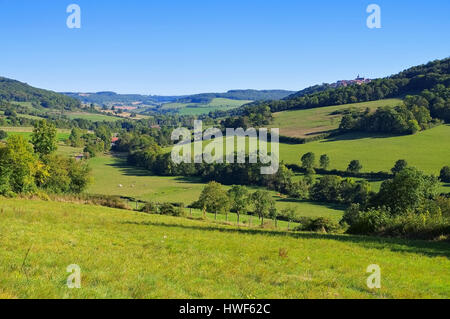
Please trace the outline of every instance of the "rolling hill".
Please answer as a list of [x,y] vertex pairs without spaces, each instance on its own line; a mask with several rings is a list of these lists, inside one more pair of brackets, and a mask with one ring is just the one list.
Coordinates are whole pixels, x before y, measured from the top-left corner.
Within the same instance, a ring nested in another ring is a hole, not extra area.
[[132,105],[139,106],[149,111],[158,112],[176,112],[186,115],[196,115],[207,114],[212,111],[221,110],[225,111],[233,109],[254,101],[275,100],[284,98],[295,92],[283,90],[231,90],[224,93],[209,93],[181,96],[159,96],[132,94],[118,94],[114,92],[80,93],[73,93],[67,92],[63,94],[77,99],[84,103],[93,103],[99,105],[113,106],[114,105]]
[[381,100],[359,103],[324,107],[300,110],[278,112],[273,114],[274,120],[270,127],[276,128],[280,128],[280,134],[284,136],[303,138],[311,137],[337,129],[344,114],[350,110],[354,109],[361,110],[368,108],[372,111],[379,107],[388,106],[395,106],[401,104],[401,99],[385,99]]
[[73,98],[52,91],[35,88],[25,83],[2,77],[0,77],[0,101],[7,102],[30,102],[33,106],[38,108],[41,107],[49,109],[70,110],[75,109],[80,107],[80,102]]
[[176,112],[182,115],[198,115],[207,114],[211,112],[218,111],[226,111],[238,108],[253,101],[247,100],[237,100],[225,98],[214,98],[209,101],[203,103],[185,103],[181,102],[167,103],[162,105],[159,109],[161,111],[169,111]]
[[330,88],[326,85],[309,88],[304,92],[300,91],[283,100],[263,102],[255,102],[254,105],[265,105],[269,107],[273,113],[286,110],[296,110],[364,102],[375,101],[388,98],[400,98],[408,94],[416,94],[426,89],[430,90],[438,85],[442,85],[445,87],[450,87],[450,58],[440,60],[436,60],[423,65],[413,67],[392,76],[374,80],[369,83],[336,88]]

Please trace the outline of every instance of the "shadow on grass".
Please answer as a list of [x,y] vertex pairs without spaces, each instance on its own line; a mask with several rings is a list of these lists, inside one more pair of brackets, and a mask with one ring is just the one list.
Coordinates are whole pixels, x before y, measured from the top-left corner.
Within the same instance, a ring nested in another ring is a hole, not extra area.
[[[141,168],[132,166],[127,163],[126,159],[120,158],[118,157],[114,157],[115,162],[107,165],[108,166],[113,167],[119,170],[123,175],[127,176],[150,177],[163,177],[165,176],[155,175],[151,171]],[[203,183],[200,178],[192,177],[188,177],[178,176],[174,179],[180,183],[202,184]],[[172,175],[167,177],[173,177]]]
[[357,140],[366,138],[375,139],[380,139],[394,137],[402,136],[403,135],[388,134],[366,133],[345,133],[347,134],[342,134],[331,137],[328,138],[322,141],[319,142],[321,143],[325,143],[343,141]]
[[115,163],[107,164],[107,166],[113,167],[118,169],[121,173],[122,174],[126,176],[140,176],[138,177],[147,176],[153,176],[153,174],[149,171],[128,165],[125,160],[121,159],[115,159]]
[[434,242],[418,240],[413,240],[389,238],[364,236],[327,234],[299,232],[298,233],[279,231],[272,231],[260,229],[253,229],[243,228],[239,229],[226,227],[221,225],[211,226],[213,225],[205,226],[172,224],[148,221],[144,222],[134,222],[126,221],[121,224],[143,226],[150,226],[196,230],[205,231],[210,231],[227,233],[271,236],[276,237],[288,237],[300,239],[332,240],[346,243],[350,243],[358,245],[368,249],[378,249],[383,250],[387,249],[393,252],[412,253],[423,255],[430,257],[438,257],[438,256],[450,258],[450,244],[443,242]]
[[300,203],[314,205],[318,206],[322,206],[326,207],[330,209],[341,210],[343,211],[347,208],[345,207],[347,206],[343,205],[328,203],[318,202],[314,202],[303,200],[291,198],[280,198],[276,197],[276,198],[278,202],[287,203],[293,203],[298,204]]

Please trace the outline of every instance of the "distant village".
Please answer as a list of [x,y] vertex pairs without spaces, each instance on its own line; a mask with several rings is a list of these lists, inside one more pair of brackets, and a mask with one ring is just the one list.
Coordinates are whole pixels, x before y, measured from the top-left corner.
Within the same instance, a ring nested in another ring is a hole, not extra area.
[[356,85],[354,84],[360,85],[364,84],[369,83],[373,80],[365,78],[364,77],[360,77],[360,75],[358,75],[358,77],[354,80],[341,80],[334,83],[329,86],[336,88],[341,87],[346,87],[352,85]]

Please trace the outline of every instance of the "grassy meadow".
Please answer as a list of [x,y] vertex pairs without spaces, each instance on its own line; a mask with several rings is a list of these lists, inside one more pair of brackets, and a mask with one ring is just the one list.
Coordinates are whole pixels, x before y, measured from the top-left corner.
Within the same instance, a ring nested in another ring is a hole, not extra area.
[[386,106],[395,106],[401,103],[401,99],[386,99],[376,101],[343,105],[335,106],[323,107],[311,109],[278,112],[273,114],[274,118],[274,123],[269,127],[279,128],[281,135],[293,137],[310,137],[325,132],[336,129],[339,127],[342,116],[341,114],[334,114],[334,112],[349,109],[359,109],[363,110],[367,108],[374,110],[379,107]]
[[161,109],[164,110],[178,110],[178,113],[182,115],[198,115],[207,114],[214,111],[220,110],[225,111],[236,108],[253,101],[247,100],[236,100],[224,98],[214,98],[208,103],[168,103],[163,105]]
[[[0,298],[251,298],[450,298],[450,259],[449,244],[442,243],[307,233],[291,233],[238,228],[208,222],[139,213],[84,205],[15,199],[11,200],[0,199]],[[366,287],[367,267],[377,263],[381,268],[381,290],[371,290]],[[68,275],[66,268],[73,263],[81,267],[81,289],[68,289],[66,283]]]
[[88,113],[78,112],[73,112],[69,113],[64,114],[71,119],[82,119],[91,121],[96,122],[104,122],[102,121],[109,122],[113,122],[117,121],[121,119],[120,117],[103,115],[103,114]]
[[[171,177],[164,177],[151,175],[148,171],[133,167],[127,165],[125,160],[120,158],[109,156],[101,156],[89,160],[89,164],[92,169],[93,179],[93,183],[88,189],[88,193],[131,197],[140,200],[156,202],[183,202],[186,206],[198,200],[201,192],[206,185],[195,178]],[[297,216],[314,217],[327,217],[339,221],[343,214],[342,207],[330,205],[322,205],[315,203],[304,201],[281,198],[274,192],[271,193],[277,203],[277,207],[281,209],[291,206],[297,208]],[[253,191],[257,188],[249,188]]]
[[389,171],[394,165],[397,160],[404,159],[408,161],[409,165],[414,166],[430,174],[439,175],[439,172],[442,167],[450,164],[450,143],[447,147],[443,146],[443,141],[450,141],[450,125],[442,125],[431,129],[420,132],[414,135],[397,136],[385,135],[376,135],[365,133],[351,133],[315,142],[299,145],[280,144],[280,158],[287,163],[299,164],[302,155],[308,152],[314,152],[318,158],[323,154],[328,154],[331,160],[331,168],[345,170],[351,160],[358,159],[363,166],[362,171],[366,172],[375,171]]
[[[33,131],[33,127],[0,127],[0,130],[6,131],[8,135],[19,135],[27,139],[30,139]],[[57,132],[57,138],[59,142],[62,142],[68,139],[70,135],[71,130],[62,129],[58,129]]]

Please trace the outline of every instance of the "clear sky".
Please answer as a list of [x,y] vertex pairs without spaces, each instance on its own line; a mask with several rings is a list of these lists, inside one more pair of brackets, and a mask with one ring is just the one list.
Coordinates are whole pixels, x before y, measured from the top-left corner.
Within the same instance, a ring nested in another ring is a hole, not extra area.
[[[316,0],[312,1],[292,0],[186,0],[182,1],[166,0],[0,0],[0,75],[26,82],[34,86],[60,91],[90,92],[107,90],[122,93],[160,94],[167,95],[226,91],[230,89],[283,89],[298,90],[314,84],[354,78],[359,74],[371,78],[389,75],[411,66],[450,56],[450,0],[374,0],[370,1],[350,0]],[[68,29],[66,8],[71,2],[81,6],[82,29]],[[374,2],[381,7],[382,29],[368,29],[366,7]]]

